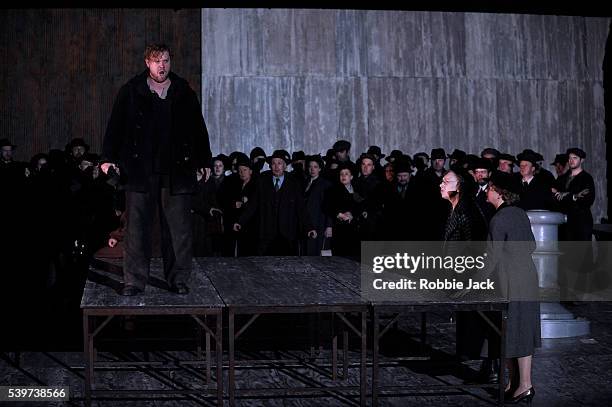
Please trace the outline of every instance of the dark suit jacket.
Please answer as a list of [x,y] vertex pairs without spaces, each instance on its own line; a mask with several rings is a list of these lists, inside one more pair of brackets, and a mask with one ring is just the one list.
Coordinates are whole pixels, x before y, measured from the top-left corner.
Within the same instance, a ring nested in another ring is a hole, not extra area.
[[[119,165],[126,184],[126,191],[146,192],[148,188],[148,180],[153,170],[153,131],[154,116],[152,94],[146,82],[148,71],[144,71],[122,86],[115,101],[104,139],[102,162],[111,162]],[[175,194],[195,192],[196,186],[196,169],[211,166],[211,153],[208,135],[196,93],[191,89],[187,81],[170,72],[169,77],[172,83],[167,96],[171,103],[171,149],[168,153],[171,159],[170,176],[170,191]]]
[[[285,171],[284,181],[279,191],[275,192],[271,173],[262,174],[258,179],[257,190],[253,204],[247,207],[245,211],[240,217],[238,223],[243,227],[253,216],[258,215],[259,238],[267,240],[274,239],[278,235],[287,240],[294,241],[301,237],[305,237],[305,232],[313,229],[312,224],[306,210],[302,191],[298,182]],[[275,193],[279,195],[277,197],[279,201],[278,212],[272,203]]]
[[517,206],[526,211],[537,209],[552,210],[554,205],[552,193],[550,187],[544,179],[544,178],[535,176],[527,186],[522,186],[522,179],[520,180],[521,184],[520,200]]
[[333,185],[330,181],[320,176],[312,183],[311,188],[304,192],[306,209],[309,215],[314,228],[319,233],[332,226],[332,219],[331,215],[327,210],[327,203],[329,188]]

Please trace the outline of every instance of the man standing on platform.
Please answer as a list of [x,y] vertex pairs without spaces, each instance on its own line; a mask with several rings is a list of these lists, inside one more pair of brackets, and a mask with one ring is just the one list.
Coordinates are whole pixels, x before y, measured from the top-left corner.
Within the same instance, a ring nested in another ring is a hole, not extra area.
[[149,276],[153,221],[157,211],[160,219],[164,275],[172,292],[186,295],[189,291],[187,284],[192,266],[192,231],[190,211],[191,199],[196,187],[197,172],[207,179],[210,175],[211,155],[208,135],[197,96],[186,80],[171,72],[171,51],[166,44],[153,44],[146,47],[144,58],[147,69],[122,86],[115,101],[104,139],[101,169],[106,174],[112,169],[119,174],[125,183],[128,218],[125,240],[123,295],[135,295],[143,292]]

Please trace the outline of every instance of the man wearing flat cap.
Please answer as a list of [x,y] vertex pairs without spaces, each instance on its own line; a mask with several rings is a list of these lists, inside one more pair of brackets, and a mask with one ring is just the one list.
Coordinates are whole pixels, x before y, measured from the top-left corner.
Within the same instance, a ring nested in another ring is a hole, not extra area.
[[251,203],[233,226],[233,230],[237,232],[255,216],[258,229],[259,238],[257,251],[258,255],[298,255],[298,241],[306,237],[315,239],[317,235],[306,211],[302,190],[298,182],[285,171],[292,158],[286,150],[276,150],[267,159],[271,169],[270,173],[262,173],[258,179],[255,196]]
[[527,150],[517,155],[517,160],[519,164],[519,170],[521,187],[519,196],[520,200],[516,205],[526,211],[538,209],[547,210],[552,210],[554,205],[553,197],[549,185],[542,176],[536,176],[536,166],[539,158],[537,154]]
[[567,215],[567,224],[559,229],[565,229],[565,236],[566,240],[579,241],[588,241],[592,240],[593,221],[591,210],[595,197],[595,188],[594,181],[591,175],[583,169],[583,164],[586,158],[586,154],[581,148],[569,148],[566,153],[568,155],[569,171],[563,175],[557,178],[553,190],[555,199],[559,202],[561,211]]

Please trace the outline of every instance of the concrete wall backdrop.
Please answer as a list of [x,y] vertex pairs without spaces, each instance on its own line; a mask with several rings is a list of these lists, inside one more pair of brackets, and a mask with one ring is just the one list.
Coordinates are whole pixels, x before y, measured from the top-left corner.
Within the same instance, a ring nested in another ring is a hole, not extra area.
[[543,154],[548,165],[556,154],[572,146],[581,146],[588,154],[587,170],[594,175],[598,196],[592,211],[597,222],[606,212],[605,126],[602,64],[610,22],[608,18],[536,15],[399,11],[243,9],[203,9],[202,14],[202,102],[214,152],[248,151],[258,144],[269,153],[276,148],[324,153],[338,137],[353,142],[352,156],[356,157],[370,145],[379,144],[386,154],[395,147],[411,154],[443,146],[449,153],[454,147],[478,154],[487,145],[515,154],[530,147]]

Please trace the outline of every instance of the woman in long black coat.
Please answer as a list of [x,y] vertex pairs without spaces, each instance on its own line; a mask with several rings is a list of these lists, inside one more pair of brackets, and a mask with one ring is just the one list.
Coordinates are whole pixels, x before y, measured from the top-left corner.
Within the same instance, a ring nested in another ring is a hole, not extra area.
[[537,271],[531,256],[536,246],[529,219],[524,210],[512,205],[518,201],[518,186],[512,175],[495,172],[491,178],[486,199],[495,206],[496,212],[490,221],[487,250],[490,260],[488,268],[496,273],[502,294],[510,300],[507,318],[506,341],[506,362],[509,372],[509,382],[506,388],[506,400],[511,402],[531,401],[535,394],[531,379],[532,358],[535,348],[541,345],[540,326],[540,315],[538,297],[539,292]]
[[[474,198],[476,188],[471,175],[463,171],[455,170],[450,170],[443,177],[440,186],[441,197],[450,203],[449,214],[444,228],[443,243],[444,254],[455,257],[468,255],[477,256],[485,249],[479,245],[486,240],[487,233],[487,224],[485,216],[480,209]],[[499,364],[495,365],[498,350],[495,341],[484,341],[492,336],[488,325],[478,313],[469,311],[456,312],[456,323],[457,353],[463,357],[474,360],[484,358],[480,368],[478,382],[494,382],[498,379],[496,374]],[[486,315],[490,318],[495,319],[496,315]],[[472,240],[471,244],[454,242],[467,242]]]
[[364,200],[355,190],[352,182],[354,168],[350,165],[342,164],[338,166],[338,182],[330,188],[329,211],[332,215],[333,220],[332,233],[332,255],[343,256],[359,260],[360,256],[359,224]]

